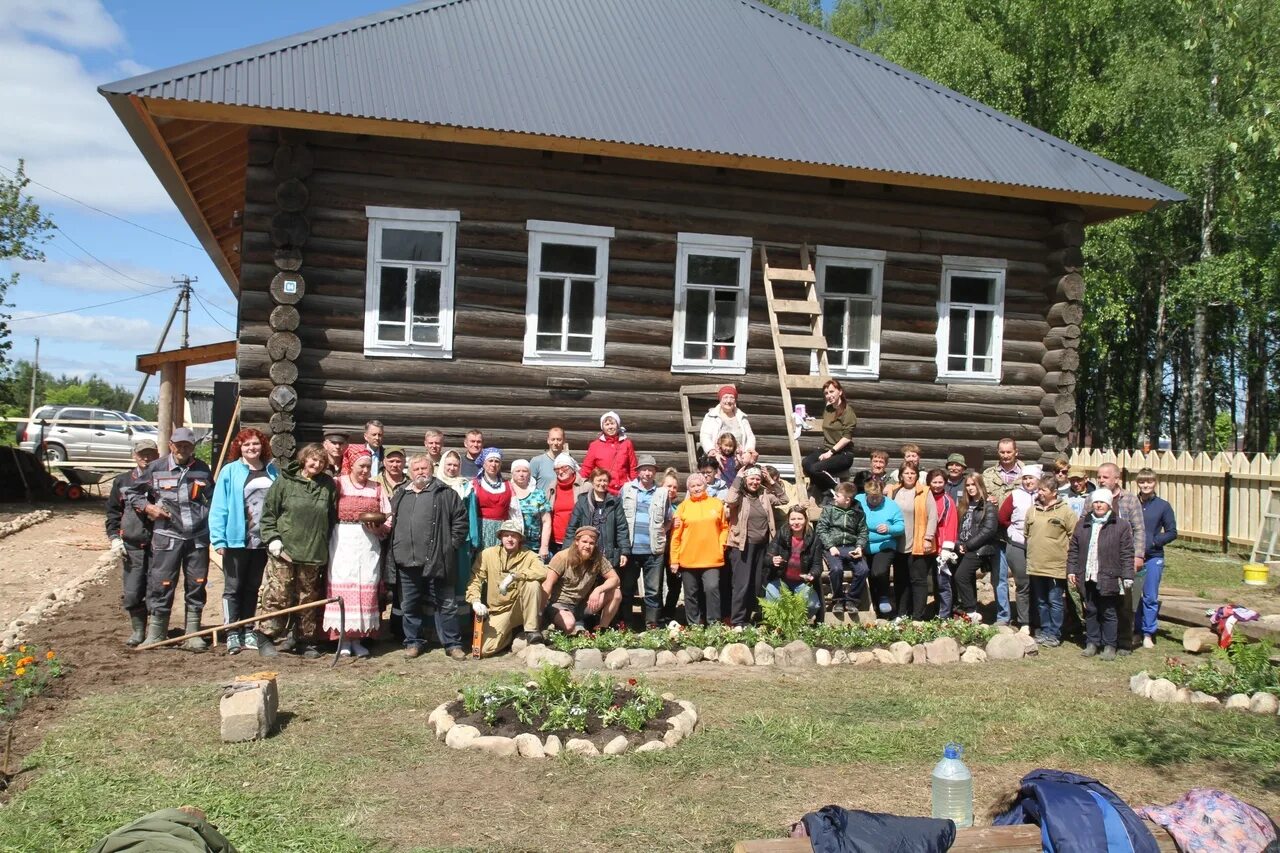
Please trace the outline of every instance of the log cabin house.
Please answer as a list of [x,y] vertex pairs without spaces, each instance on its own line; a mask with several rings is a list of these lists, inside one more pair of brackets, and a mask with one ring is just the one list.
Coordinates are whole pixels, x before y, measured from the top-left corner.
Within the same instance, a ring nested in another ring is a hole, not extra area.
[[[1084,284],[1081,272],[1084,225],[1182,200],[1178,192],[995,111],[752,0],[427,0],[371,16],[109,84],[101,89],[239,300],[237,365],[244,423],[266,427],[278,456],[318,436],[321,423],[384,420],[389,443],[417,446],[426,427],[440,427],[455,447],[470,426],[509,451],[537,453],[549,424],[563,424],[578,452],[595,435],[600,412],[618,410],[641,451],[684,467],[679,386],[736,382],[765,454],[787,451],[777,374],[761,283],[761,245],[775,266],[799,266],[802,246],[814,260],[832,374],[842,378],[859,416],[857,451],[917,440],[929,461],[957,449],[990,456],[995,439],[1012,434],[1026,458],[1063,450],[1072,424]],[[788,372],[808,373],[808,353],[791,354]],[[798,395],[817,411],[820,395]]]

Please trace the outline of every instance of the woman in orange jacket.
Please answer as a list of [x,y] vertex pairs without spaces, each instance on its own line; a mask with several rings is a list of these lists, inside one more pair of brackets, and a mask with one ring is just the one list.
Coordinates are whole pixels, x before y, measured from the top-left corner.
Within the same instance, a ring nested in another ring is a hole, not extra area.
[[[719,622],[722,617],[720,594],[720,579],[729,529],[723,501],[707,494],[705,477],[695,473],[687,478],[687,498],[675,510],[676,523],[670,537],[670,569],[673,574],[681,573],[687,623],[691,625]],[[706,598],[705,615],[699,600],[700,594]]]

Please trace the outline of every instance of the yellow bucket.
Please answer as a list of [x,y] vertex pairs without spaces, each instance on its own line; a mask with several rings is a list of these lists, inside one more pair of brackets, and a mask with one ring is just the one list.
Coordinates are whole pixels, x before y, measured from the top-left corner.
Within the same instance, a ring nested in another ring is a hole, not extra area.
[[1258,563],[1244,563],[1244,578],[1243,582],[1248,585],[1263,586],[1268,585],[1269,568],[1266,564]]

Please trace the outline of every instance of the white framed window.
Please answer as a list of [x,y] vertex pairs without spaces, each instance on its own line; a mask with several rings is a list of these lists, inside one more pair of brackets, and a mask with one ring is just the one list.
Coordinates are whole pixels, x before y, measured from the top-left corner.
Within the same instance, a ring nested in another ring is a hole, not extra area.
[[939,381],[953,380],[998,383],[1001,375],[1001,361],[1006,261],[998,259],[944,256],[938,308],[939,319],[937,333],[937,372]]
[[610,240],[614,237],[614,228],[537,220],[527,220],[529,238],[526,325],[523,363],[534,364],[603,366],[606,331],[607,284]]
[[[832,375],[855,378],[878,378],[879,369],[881,314],[884,266],[886,255],[885,251],[824,246],[818,245],[816,252],[817,295],[823,311],[823,332],[826,339],[829,370]],[[811,357],[811,373],[817,374],[817,354]]]
[[450,358],[452,354],[456,226],[460,216],[457,210],[427,210],[368,206],[366,212],[369,222],[365,314],[364,354],[374,356]]
[[689,372],[723,374],[745,374],[752,239],[747,237],[700,234],[680,232],[678,236],[672,366],[672,372]]

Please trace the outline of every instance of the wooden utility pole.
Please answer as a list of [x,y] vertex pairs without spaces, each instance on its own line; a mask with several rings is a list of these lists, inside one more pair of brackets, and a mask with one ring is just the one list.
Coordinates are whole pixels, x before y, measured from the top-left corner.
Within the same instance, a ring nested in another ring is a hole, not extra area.
[[32,369],[32,374],[29,401],[29,407],[28,414],[33,416],[35,409],[36,390],[39,373],[39,356],[40,340],[37,336],[35,339],[35,351]]

